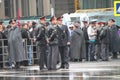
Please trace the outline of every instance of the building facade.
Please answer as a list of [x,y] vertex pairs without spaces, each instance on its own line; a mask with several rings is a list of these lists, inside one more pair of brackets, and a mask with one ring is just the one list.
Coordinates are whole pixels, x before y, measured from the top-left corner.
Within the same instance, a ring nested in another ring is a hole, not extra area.
[[69,13],[74,12],[74,0],[0,0],[1,1],[0,6],[1,13],[0,15],[0,19],[11,18],[16,18],[18,15],[18,7],[20,11],[20,16],[22,17],[37,16],[44,16],[54,14],[52,15],[60,16],[65,13]]
[[4,0],[5,4],[5,16],[11,18],[17,17],[18,11],[18,7],[20,10],[20,15],[23,16],[36,16],[36,1],[34,0]]
[[4,0],[0,0],[0,19],[4,19],[5,17],[5,11],[4,8],[5,10],[4,4]]
[[54,14],[57,16],[60,16],[65,13],[73,13],[74,11],[74,0],[51,0],[51,6],[54,10]]
[[81,9],[91,9],[104,8],[109,8],[113,7],[113,4],[114,0],[79,0],[80,8]]

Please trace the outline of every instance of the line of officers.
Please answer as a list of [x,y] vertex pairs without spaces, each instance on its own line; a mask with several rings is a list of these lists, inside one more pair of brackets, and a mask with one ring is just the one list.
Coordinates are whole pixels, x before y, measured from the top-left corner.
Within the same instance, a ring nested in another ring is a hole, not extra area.
[[[36,36],[36,40],[38,45],[38,49],[40,53],[40,59],[39,63],[40,67],[40,70],[43,70],[45,64],[49,71],[50,70],[54,70],[58,69],[56,67],[60,54],[61,60],[61,64],[60,68],[64,68],[68,69],[69,67],[69,62],[68,64],[69,59],[75,61],[80,61],[84,60],[91,61],[98,61],[96,60],[108,61],[110,56],[112,56],[112,58],[117,59],[118,57],[118,53],[120,50],[120,37],[118,32],[119,30],[119,26],[115,25],[115,20],[113,19],[111,19],[107,22],[103,21],[98,22],[94,20],[91,20],[89,24],[88,23],[87,21],[83,21],[85,27],[81,28],[81,23],[78,21],[74,22],[73,24],[69,26],[69,28],[65,25],[62,24],[62,17],[55,18],[57,17],[53,16],[50,20],[50,25],[46,26],[45,17],[40,18],[40,23],[38,27],[37,25],[37,32],[36,30],[37,35]],[[47,49],[49,53],[50,54],[45,54],[46,52]]]
[[[50,20],[51,24],[48,26],[46,26],[46,20],[45,20],[46,18],[45,17],[41,17],[40,19],[40,23],[36,28],[36,36],[35,40],[37,43],[38,52],[40,55],[40,56],[39,62],[40,70],[44,70],[45,66],[46,66],[48,70],[54,70],[58,69],[56,67],[59,57],[60,54],[61,58],[61,64],[60,68],[64,68],[68,69],[69,67],[69,62],[68,64],[69,58],[69,52],[68,48],[69,50],[68,46],[70,45],[70,38],[69,31],[67,26],[62,24],[62,17],[60,17],[56,18],[54,15],[53,18],[52,16]],[[47,55],[46,53],[46,49],[49,53]]]

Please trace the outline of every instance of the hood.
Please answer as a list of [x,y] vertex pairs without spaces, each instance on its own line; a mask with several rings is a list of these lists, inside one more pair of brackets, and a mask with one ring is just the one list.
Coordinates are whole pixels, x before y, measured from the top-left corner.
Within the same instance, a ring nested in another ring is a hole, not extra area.
[[75,32],[80,35],[81,35],[81,31],[82,32],[80,28],[77,28],[73,31]]

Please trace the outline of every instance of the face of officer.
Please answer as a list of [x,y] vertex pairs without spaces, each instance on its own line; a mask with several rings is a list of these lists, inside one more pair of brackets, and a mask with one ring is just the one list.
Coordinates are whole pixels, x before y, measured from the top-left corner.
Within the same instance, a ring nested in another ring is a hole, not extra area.
[[44,19],[40,19],[40,23],[42,24],[46,24],[46,20]]
[[83,23],[85,27],[88,27],[88,23],[89,22],[85,21]]
[[55,16],[54,19],[50,22],[55,25],[56,25],[57,22],[57,18]]
[[62,19],[58,19],[60,20],[57,20],[57,24],[60,25],[62,25]]
[[110,21],[109,19],[108,24],[110,27],[116,23],[111,20]]
[[100,28],[100,24],[98,23],[97,22],[95,26],[97,27],[95,28]]

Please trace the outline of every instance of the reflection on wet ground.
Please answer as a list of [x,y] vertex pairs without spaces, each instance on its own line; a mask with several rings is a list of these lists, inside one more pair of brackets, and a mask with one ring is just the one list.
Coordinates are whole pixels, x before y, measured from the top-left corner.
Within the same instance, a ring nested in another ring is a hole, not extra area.
[[104,62],[91,62],[75,63],[70,63],[70,69],[65,69],[67,70],[61,69],[54,71],[39,71],[39,67],[37,66],[22,67],[21,69],[17,70],[13,69],[15,70],[1,69],[0,72],[0,80],[120,80],[120,63],[119,65],[120,60],[112,60],[114,61]]

